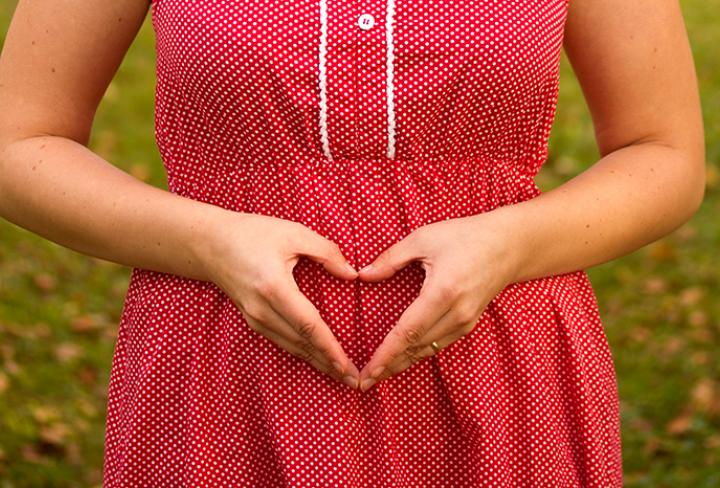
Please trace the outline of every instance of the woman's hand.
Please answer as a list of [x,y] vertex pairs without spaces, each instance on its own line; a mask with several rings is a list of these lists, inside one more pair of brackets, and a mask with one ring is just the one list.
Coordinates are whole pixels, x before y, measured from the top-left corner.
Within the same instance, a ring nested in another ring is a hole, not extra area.
[[472,331],[486,306],[505,286],[514,281],[519,249],[511,238],[511,227],[498,213],[489,212],[473,216],[435,222],[416,229],[402,240],[385,250],[369,265],[359,271],[362,281],[379,281],[388,278],[412,261],[419,260],[427,274],[417,299],[408,307],[361,372],[361,388],[364,392],[375,383],[401,372],[422,359],[436,353],[430,344],[435,341],[442,349]]
[[348,358],[336,338],[315,307],[299,289],[291,273],[301,254],[321,263],[325,269],[338,278],[354,280],[358,273],[346,260],[336,244],[300,223],[275,217],[249,213],[223,212],[213,223],[209,243],[202,258],[212,282],[218,285],[240,309],[251,328],[294,355],[310,363],[317,369],[354,388],[358,386],[359,371]]

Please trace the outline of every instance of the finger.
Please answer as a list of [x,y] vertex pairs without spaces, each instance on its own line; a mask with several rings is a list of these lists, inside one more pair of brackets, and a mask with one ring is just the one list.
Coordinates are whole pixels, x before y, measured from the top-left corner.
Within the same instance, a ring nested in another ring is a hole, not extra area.
[[[459,312],[457,306],[446,312],[435,325],[430,328],[422,339],[415,345],[408,348],[404,354],[397,356],[377,379],[376,384],[391,376],[397,375],[423,359],[440,353],[444,349],[468,334],[476,327],[479,318],[469,318],[463,313]],[[439,346],[440,351],[436,351],[432,346],[433,341]]]
[[[303,341],[293,339],[278,333],[269,327],[264,327],[262,323],[252,318],[245,318],[251,324],[254,331],[268,339],[293,355],[309,363],[318,370],[351,387],[357,389],[358,387],[358,378],[348,375],[343,376],[339,371],[325,360],[318,357],[317,352],[309,342]],[[305,346],[310,344],[310,347]]]
[[302,229],[302,234],[295,244],[298,254],[302,254],[315,261],[321,263],[326,270],[335,276],[342,279],[353,280],[358,277],[358,273],[345,257],[337,244],[314,231],[300,224]]
[[[277,313],[262,295],[257,295],[256,300],[250,304],[246,304],[243,308],[243,313],[246,319],[252,319],[252,329],[259,333],[263,333],[262,329],[268,329],[275,335],[279,335],[284,337],[286,341],[290,342],[299,348],[308,351],[321,362],[337,367],[329,362],[327,357],[321,355],[309,341],[303,337],[286,321],[284,317]],[[338,373],[343,374],[342,370],[338,368]]]
[[381,253],[369,264],[358,271],[360,278],[364,281],[380,281],[390,277],[413,261],[423,257],[419,251],[413,232],[403,239],[387,248]]
[[[380,375],[370,377],[363,385],[365,391],[375,384],[393,376],[397,375],[426,358],[436,354],[435,351],[430,344],[432,340],[423,339],[414,344],[409,346],[403,350],[402,354],[397,355],[388,365],[383,368]],[[435,330],[436,326],[432,326],[425,337]],[[437,341],[441,348],[446,346]],[[443,317],[447,315],[447,313]]]
[[319,312],[312,303],[301,291],[291,276],[281,284],[267,291],[263,295],[273,309],[284,318],[299,335],[307,340],[325,357],[329,363],[338,362],[342,370],[347,374],[359,374],[357,369],[347,356],[329,327],[321,317]]
[[390,364],[398,355],[402,354],[409,346],[418,344],[419,339],[424,336],[427,330],[439,320],[452,305],[446,293],[438,286],[424,285],[418,296],[402,314],[394,328],[390,331],[361,372],[360,377],[361,384],[370,377],[377,377],[382,373],[382,369]]

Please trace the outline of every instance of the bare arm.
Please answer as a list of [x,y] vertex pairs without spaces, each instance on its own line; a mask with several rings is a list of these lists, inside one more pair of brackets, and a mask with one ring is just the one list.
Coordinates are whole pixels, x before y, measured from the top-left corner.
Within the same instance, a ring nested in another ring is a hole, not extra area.
[[670,232],[692,217],[704,197],[704,138],[696,77],[680,8],[675,0],[571,0],[565,34],[565,47],[592,113],[601,159],[589,169],[559,187],[529,200],[468,217],[444,220],[421,227],[379,255],[370,266],[360,270],[360,279],[374,281],[388,278],[412,260],[420,260],[427,275],[419,296],[406,310],[361,372],[361,389],[365,391],[375,383],[403,371],[419,360],[437,353],[431,343],[443,348],[473,331],[488,303],[508,284],[583,269],[624,255]]
[[96,108],[142,23],[148,10],[149,0],[59,0],[51,2],[20,0],[9,29],[0,60],[0,216],[55,242],[80,252],[130,266],[136,266],[203,280],[208,279],[197,255],[205,223],[211,222],[207,215],[224,209],[184,198],[142,182],[109,163],[86,147]]
[[626,2],[622,0],[571,0],[565,34],[565,50],[580,83],[592,116],[601,159],[581,174],[560,186],[531,200],[499,209],[504,225],[511,223],[511,239],[524,243],[517,259],[515,282],[587,268],[627,254],[670,233],[691,218],[703,201],[705,184],[705,151],[701,109],[693,60],[679,4],[676,0]]
[[146,16],[149,0],[19,0],[0,59],[0,215],[18,225],[66,247],[118,263],[216,283],[242,311],[250,328],[327,374],[355,388],[358,372],[315,307],[300,291],[291,274],[300,254],[321,262],[324,268],[339,278],[354,279],[356,275],[337,245],[302,224],[269,216],[237,212],[187,198],[150,186],[113,166],[86,147],[97,106]]

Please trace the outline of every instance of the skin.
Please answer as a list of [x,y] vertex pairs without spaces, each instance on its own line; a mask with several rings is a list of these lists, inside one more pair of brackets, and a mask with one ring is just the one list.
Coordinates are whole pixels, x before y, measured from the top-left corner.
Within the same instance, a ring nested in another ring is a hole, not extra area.
[[[665,236],[689,220],[703,202],[705,183],[705,146],[697,79],[678,1],[571,0],[563,44],[591,112],[601,158],[585,172],[537,198],[470,217],[437,222],[419,228],[377,256],[369,270],[351,271],[336,244],[295,222],[259,215],[239,213],[179,196],[138,181],[86,148],[95,109],[146,15],[148,0],[58,0],[51,2],[20,0],[7,35],[0,65],[0,215],[18,225],[74,250],[119,263],[214,282],[230,296],[256,331],[340,381],[343,376],[329,365],[336,360],[349,385],[367,390],[373,384],[396,375],[435,352],[429,345],[434,340],[444,349],[471,331],[490,300],[509,283],[583,269],[615,259]],[[299,291],[290,273],[300,254],[318,261],[332,274],[343,279],[384,280],[413,260],[421,261],[427,276],[420,293],[359,373],[312,305]],[[373,383],[369,374],[384,367]]]
[[239,307],[252,329],[336,379],[356,387],[358,372],[317,310],[297,286],[290,272],[301,254],[321,263],[328,272],[344,280],[358,277],[336,244],[299,223],[267,216],[235,212],[177,195],[142,182],[117,168],[87,148],[93,116],[104,93],[148,13],[148,0],[56,0],[52,2],[20,0],[10,23],[0,63],[0,215],[11,222],[76,251],[118,263],[216,283]]
[[435,340],[442,349],[470,332],[491,299],[507,284],[587,268],[621,257],[668,234],[689,220],[702,204],[705,188],[705,155],[704,134],[696,74],[682,14],[677,1],[571,0],[564,35],[564,49],[580,84],[590,112],[601,158],[583,173],[537,198],[468,218],[439,222],[420,228],[379,255],[368,269],[360,269],[360,279],[371,281],[385,279],[412,260],[420,260],[428,275],[418,298],[411,304],[360,373],[363,391],[435,353],[429,344]]

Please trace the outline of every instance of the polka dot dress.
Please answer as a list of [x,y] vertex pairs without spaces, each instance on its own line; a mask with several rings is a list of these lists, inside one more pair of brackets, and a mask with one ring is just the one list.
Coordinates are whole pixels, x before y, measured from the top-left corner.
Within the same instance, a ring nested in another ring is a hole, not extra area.
[[[235,211],[261,214],[297,221],[337,243],[356,270],[416,228],[440,220],[468,216],[533,198],[542,193],[532,180],[545,161],[559,84],[559,59],[568,4],[565,0],[448,1],[346,0],[152,0],[151,13],[156,42],[155,134],[172,193]],[[215,284],[133,267],[122,314],[109,383],[104,470],[104,487],[620,487],[622,478],[618,396],[613,363],[591,284],[583,270],[508,285],[489,303],[472,332],[435,355],[362,393],[334,380],[250,329],[238,307]],[[420,290],[425,272],[415,261],[384,282],[345,281],[332,276],[319,264],[303,256],[292,271],[300,289],[313,302],[357,367],[361,369]]]

